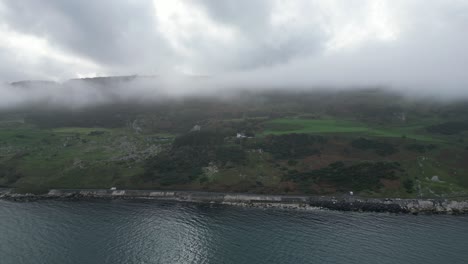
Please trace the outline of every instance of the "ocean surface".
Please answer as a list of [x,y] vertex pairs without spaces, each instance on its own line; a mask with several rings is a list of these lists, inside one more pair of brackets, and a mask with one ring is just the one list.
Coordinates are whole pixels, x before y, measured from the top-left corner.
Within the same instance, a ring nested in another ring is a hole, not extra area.
[[44,201],[24,203],[0,201],[0,264],[43,263],[52,264],[133,263],[283,263],[414,263],[468,263],[468,216],[428,215],[400,215],[381,213],[362,213],[327,211],[323,210],[301,211],[274,209],[264,209],[151,201],[131,201],[116,200],[112,201]]

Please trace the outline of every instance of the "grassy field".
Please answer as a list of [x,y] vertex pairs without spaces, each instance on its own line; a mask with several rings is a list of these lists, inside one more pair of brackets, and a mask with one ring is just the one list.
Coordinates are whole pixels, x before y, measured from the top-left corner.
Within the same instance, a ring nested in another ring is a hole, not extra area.
[[271,134],[276,135],[294,133],[311,133],[322,134],[345,133],[351,133],[370,136],[383,137],[404,137],[423,141],[438,142],[445,142],[445,140],[426,133],[422,130],[426,124],[415,124],[386,126],[370,126],[364,123],[354,121],[334,119],[312,119],[290,118],[283,118],[281,119],[276,119],[265,122],[264,127],[263,135]]
[[13,129],[0,129],[0,172],[12,174],[6,177],[0,177],[0,185],[10,185],[8,178],[18,179],[13,186],[41,186],[71,188],[107,188],[111,185],[128,185],[129,178],[142,172],[143,161],[148,157],[157,153],[160,149],[154,145],[163,146],[169,144],[174,135],[168,134],[157,134],[141,135],[124,128],[120,129],[86,128],[66,127],[46,130],[28,127],[21,127]]

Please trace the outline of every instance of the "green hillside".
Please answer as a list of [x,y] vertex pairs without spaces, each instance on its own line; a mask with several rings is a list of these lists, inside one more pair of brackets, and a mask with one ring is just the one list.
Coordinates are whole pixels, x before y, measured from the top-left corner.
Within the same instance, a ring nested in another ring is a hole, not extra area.
[[0,112],[0,187],[14,187],[24,191],[39,191],[51,188],[102,188],[179,189],[271,193],[339,194],[351,191],[364,196],[387,197],[450,197],[468,195],[468,112],[468,108],[464,102],[442,103],[410,100],[376,90],[335,93],[261,93],[241,95],[235,100],[224,101],[212,98],[201,98],[145,104],[128,102],[75,110],[42,108],[38,106]]

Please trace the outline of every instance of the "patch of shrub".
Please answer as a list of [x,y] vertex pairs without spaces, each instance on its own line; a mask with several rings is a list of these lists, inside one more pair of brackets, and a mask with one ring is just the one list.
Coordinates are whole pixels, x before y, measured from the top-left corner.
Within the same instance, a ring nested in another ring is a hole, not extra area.
[[49,189],[45,187],[31,184],[23,184],[14,189],[15,194],[16,193],[22,194],[26,194],[28,193],[37,195],[44,194],[45,194],[49,192]]
[[176,148],[187,146],[211,146],[222,145],[224,141],[225,135],[222,133],[214,131],[205,131],[195,131],[176,137],[173,143],[173,147]]
[[158,182],[162,185],[185,184],[197,178],[202,172],[202,167],[207,166],[210,160],[204,153],[198,152],[190,148],[185,148],[175,151],[171,151],[166,153],[162,153],[159,155],[146,161],[143,177],[144,181]]
[[0,164],[0,178],[4,184],[8,185],[6,186],[11,186],[21,178],[24,176],[16,170],[13,166],[9,166],[3,165]]
[[215,149],[214,158],[215,161],[224,164],[230,162],[237,164],[243,163],[246,159],[246,155],[244,150],[239,146],[220,146]]
[[408,193],[412,193],[414,189],[414,181],[411,179],[405,179],[407,180],[403,181],[403,185],[406,190]]
[[199,181],[201,184],[205,183],[209,181],[208,177],[201,177],[199,180]]
[[453,121],[454,122],[447,122],[436,125],[433,125],[426,128],[429,132],[433,133],[437,133],[447,135],[451,135],[460,133],[468,130],[468,121],[461,122],[457,122]]
[[391,144],[363,138],[359,138],[351,142],[352,147],[355,148],[363,150],[374,150],[375,153],[381,156],[386,156],[394,154],[398,152],[398,149],[396,148]]
[[[179,147],[168,150],[148,159],[145,164],[145,171],[142,176],[143,180],[147,182],[158,183],[165,186],[171,185],[184,184],[194,181],[203,173],[203,167],[208,166],[210,162],[214,162],[220,166],[224,166],[227,164],[238,164],[243,163],[246,159],[245,151],[240,146],[179,146]],[[201,183],[205,182],[205,179],[200,179]]]
[[419,152],[419,153],[423,153],[427,152],[436,148],[436,146],[432,144],[427,145],[414,143],[414,144],[407,145],[405,148],[410,151]]
[[103,135],[107,132],[103,131],[92,131],[88,133],[88,136],[98,136]]
[[317,145],[322,144],[326,142],[325,138],[321,136],[317,136],[306,134],[285,134],[287,135],[272,136],[268,136],[263,143],[262,148],[266,151],[271,153],[274,157],[278,159],[301,158],[312,155],[317,155],[321,153]]
[[324,168],[301,173],[292,173],[285,176],[283,180],[288,181],[290,180],[301,185],[308,185],[321,182],[326,183],[330,183],[338,187],[340,191],[354,190],[355,191],[370,190],[377,189],[381,187],[380,179],[398,179],[398,173],[403,171],[399,163],[393,162],[363,162],[347,166],[342,162],[335,162]]

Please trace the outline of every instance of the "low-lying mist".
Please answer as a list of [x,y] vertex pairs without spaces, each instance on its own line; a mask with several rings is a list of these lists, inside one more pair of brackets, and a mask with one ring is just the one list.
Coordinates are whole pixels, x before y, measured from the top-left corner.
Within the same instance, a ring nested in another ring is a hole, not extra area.
[[249,79],[249,75],[237,76],[216,77],[206,76],[179,76],[123,76],[74,79],[63,82],[43,81],[21,81],[0,85],[0,110],[4,111],[25,108],[64,109],[79,109],[103,105],[127,103],[134,104],[146,104],[178,102],[190,99],[206,99],[222,101],[245,100],[251,95],[267,93],[285,94],[308,93],[333,94],[339,92],[354,91],[374,89],[391,94],[403,96],[408,100],[443,102],[463,101],[468,97],[468,92],[449,90],[425,89],[414,89],[402,87],[394,87],[362,84],[358,86],[330,85],[309,85],[305,82],[281,80],[277,75],[273,75],[269,78],[265,77]]

